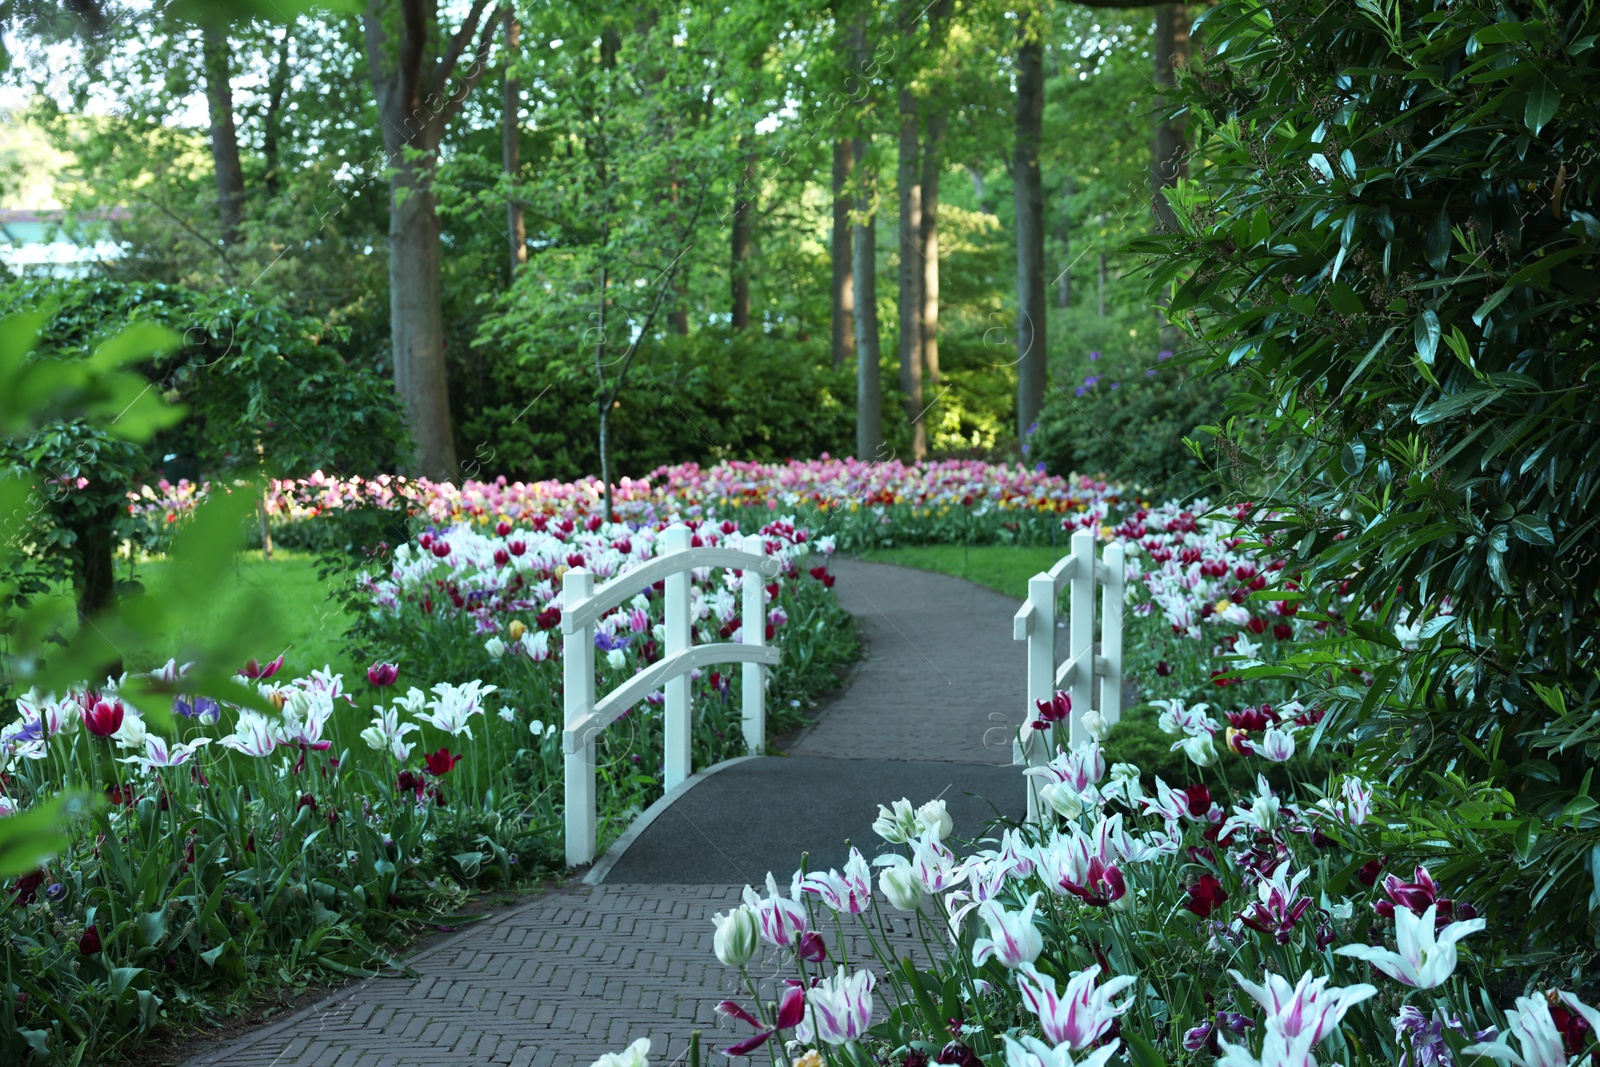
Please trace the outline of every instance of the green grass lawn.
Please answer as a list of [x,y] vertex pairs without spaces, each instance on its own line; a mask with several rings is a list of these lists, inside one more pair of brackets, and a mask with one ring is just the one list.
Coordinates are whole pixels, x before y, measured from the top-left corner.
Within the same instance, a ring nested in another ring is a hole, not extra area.
[[[342,661],[338,641],[350,621],[332,586],[318,578],[315,557],[305,554],[279,551],[266,561],[258,550],[238,554],[233,570],[218,586],[195,597],[194,610],[174,632],[164,635],[154,647],[137,654],[152,657],[148,666],[158,666],[200,635],[224,624],[253,601],[255,591],[264,596],[271,615],[262,619],[262,646],[256,655],[264,661],[285,651],[285,677],[293,677],[330,664],[351,682],[367,666]],[[153,559],[136,564],[134,574],[140,581],[150,585],[161,577],[167,565],[165,560]],[[119,566],[119,577],[127,577],[126,563]]]
[[1047,570],[1069,551],[1064,547],[1058,549],[1046,547],[932,545],[868,550],[860,555],[862,559],[937,572],[965,579],[1019,599],[1026,598],[1028,580],[1037,573]]

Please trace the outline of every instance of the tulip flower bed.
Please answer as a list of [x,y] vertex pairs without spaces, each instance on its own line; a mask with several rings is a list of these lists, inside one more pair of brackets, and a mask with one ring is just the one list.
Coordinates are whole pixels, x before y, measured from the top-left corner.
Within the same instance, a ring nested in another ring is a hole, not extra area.
[[[528,526],[429,530],[394,551],[356,590],[364,619],[353,641],[383,654],[355,684],[326,669],[287,679],[282,658],[244,668],[234,703],[184,693],[185,669],[173,662],[146,680],[124,678],[58,695],[30,691],[19,701],[16,721],[0,730],[0,818],[90,784],[105,798],[73,823],[68,846],[43,868],[0,888],[0,1062],[104,1060],[154,1030],[214,1019],[263,994],[382,967],[427,924],[448,923],[474,889],[529,881],[560,868],[560,576],[581,563],[604,579],[652,557],[660,527],[536,518]],[[759,540],[781,565],[762,624],[785,657],[770,679],[771,731],[786,730],[856,653],[854,628],[827,591],[829,542],[779,519],[743,535],[731,522],[698,525],[698,542],[739,547]],[[653,700],[645,700],[600,737],[602,845],[660,792],[661,729]],[[601,683],[609,687],[660,655],[660,592],[644,589],[599,626]],[[694,760],[700,766],[743,752],[736,671],[694,676]],[[726,571],[692,572],[696,641],[739,640],[742,622]],[[154,681],[168,693],[156,707],[141,681]]]
[[[536,870],[537,830],[484,806],[444,734],[421,723],[483,707],[480,683],[435,687],[400,730],[412,741],[372,753],[357,739],[369,713],[393,722],[395,711],[382,711],[384,674],[349,689],[341,676],[321,672],[286,680],[278,662],[248,665],[238,681],[257,690],[256,708],[179,695],[162,708],[134,704],[127,678],[57,696],[30,692],[18,704],[19,718],[0,732],[0,814],[8,815],[92,783],[104,796],[71,825],[68,846],[44,867],[4,888],[0,903],[0,954],[7,979],[0,987],[0,1062],[102,1062],[159,1026],[190,1024],[226,1013],[269,986],[294,988],[319,978],[370,973],[426,924],[456,910],[472,886],[517,879]],[[185,669],[170,662],[156,680],[181,690]]]
[[[583,566],[603,581],[654,556],[664,524],[603,523],[597,514],[579,521],[536,516],[525,526],[501,520],[492,531],[468,525],[426,530],[360,583],[358,645],[375,658],[413,666],[431,678],[487,680],[495,689],[496,713],[482,721],[471,741],[479,770],[464,769],[485,793],[513,791],[518,809],[539,826],[556,826],[561,792],[561,578],[570,567]],[[831,537],[811,541],[807,530],[781,518],[745,535],[730,519],[714,524],[691,519],[694,545],[746,548],[760,541],[782,571],[766,589],[765,637],[782,649],[783,659],[768,673],[769,735],[780,734],[803,724],[802,711],[837,683],[837,674],[858,652],[853,623],[828,590],[827,558],[835,550]],[[661,694],[657,691],[598,737],[597,765],[601,778],[601,844],[659,794],[663,752]],[[645,589],[599,622],[595,639],[599,693],[608,691],[660,658],[665,646],[660,583]],[[744,752],[740,723],[740,671],[696,671],[690,673],[694,703],[693,764],[700,767]],[[738,578],[732,570],[691,571],[691,605],[696,643],[742,640]],[[473,725],[460,717],[433,723],[453,738]],[[415,687],[407,701],[426,699]]]
[[[1013,826],[962,844],[941,801],[883,807],[874,829],[892,848],[870,862],[854,848],[843,871],[796,871],[783,889],[769,873],[765,895],[747,886],[742,905],[715,918],[709,946],[752,995],[721,1003],[727,1055],[779,1064],[1034,1067],[1197,1064],[1249,1067],[1505,1064],[1550,1067],[1591,1063],[1600,1031],[1592,974],[1547,972],[1517,952],[1521,916],[1496,914],[1492,902],[1463,899],[1459,891],[1472,863],[1413,802],[1351,775],[1313,781],[1294,758],[1275,766],[1294,772],[1281,790],[1259,777],[1254,788],[1227,796],[1198,781],[1176,786],[1109,759],[1090,741],[1030,771],[1051,799],[1042,825]],[[889,931],[911,928],[923,949],[915,960],[887,951]],[[1168,725],[1192,735],[1221,727],[1181,708]],[[1509,809],[1491,796],[1462,797],[1476,818],[1493,818]],[[600,1062],[645,1063],[649,1036]],[[864,938],[874,953],[846,960],[841,947]],[[1263,749],[1245,757],[1263,763],[1283,756]]]
[[[905,465],[897,461],[869,463],[827,458],[778,464],[730,462],[703,469],[695,464],[661,468],[640,479],[623,478],[613,487],[615,518],[651,524],[676,518],[730,517],[745,525],[780,512],[797,514],[818,534],[833,534],[844,549],[891,543],[1054,543],[1062,515],[1103,517],[1120,500],[1117,488],[1085,478],[1065,479],[1017,466],[963,460]],[[460,485],[390,477],[337,479],[317,473],[308,478],[272,482],[265,505],[275,536],[288,545],[319,548],[316,517],[362,507],[401,512],[437,526],[545,518],[581,520],[602,511],[603,487],[595,477],[573,482],[467,481]],[[146,520],[145,542],[156,548],[211,488],[183,481],[146,486],[130,496],[130,512]]]
[[[1158,505],[1126,498],[1118,487],[1084,478],[1064,479],[1012,466],[960,460],[910,465],[827,459],[782,464],[726,463],[704,469],[692,464],[659,469],[641,480],[623,479],[614,487],[617,518],[654,527],[680,516],[714,526],[727,519],[747,528],[785,512],[842,550],[929,543],[1066,545],[1073,530],[1086,528],[1129,547],[1128,669],[1151,697],[1201,698],[1227,666],[1275,660],[1275,649],[1303,634],[1294,587],[1283,575],[1284,563],[1246,541],[1248,508],[1211,516],[1206,500]],[[316,542],[317,518],[364,506],[403,511],[414,525],[490,530],[502,523],[582,524],[597,520],[603,498],[599,481],[520,483],[470,481],[458,486],[392,478],[335,480],[321,475],[274,483],[267,508],[277,534],[285,543]],[[155,530],[178,522],[204,490],[184,483],[143,489],[133,507]],[[1255,687],[1250,702],[1285,698],[1270,687]],[[1260,600],[1270,587],[1291,593],[1282,599]]]

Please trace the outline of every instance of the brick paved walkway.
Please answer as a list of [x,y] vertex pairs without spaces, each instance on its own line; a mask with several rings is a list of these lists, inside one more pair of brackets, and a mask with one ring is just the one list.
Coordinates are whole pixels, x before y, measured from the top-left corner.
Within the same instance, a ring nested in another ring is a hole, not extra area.
[[[187,1067],[585,1067],[604,1051],[619,1050],[641,1035],[653,1038],[653,1064],[668,1065],[684,1055],[691,1030],[704,1031],[707,1049],[735,1039],[735,1026],[715,1017],[713,1005],[733,993],[734,975],[711,952],[712,914],[736,903],[742,886],[729,885],[715,837],[723,836],[728,854],[747,855],[734,841],[761,835],[760,817],[797,822],[815,835],[784,838],[822,857],[839,849],[840,819],[820,816],[808,824],[805,794],[788,789],[764,809],[736,789],[728,801],[740,806],[720,817],[698,810],[696,824],[707,832],[683,843],[685,856],[702,858],[707,884],[572,884],[484,921],[423,951],[409,961],[422,978],[380,977],[353,983],[310,1008],[193,1057]],[[876,761],[932,760],[992,764],[1009,762],[1009,738],[996,740],[1024,699],[1022,646],[1011,641],[1010,619],[1018,603],[961,580],[876,564],[836,561],[841,604],[862,619],[868,654],[846,690],[823,709],[821,721],[793,738],[782,739],[787,752],[811,757],[850,757],[851,767],[832,769],[826,787],[837,794],[837,775],[859,776],[858,798],[869,820],[877,802],[896,799],[877,786],[902,785],[915,768]],[[929,797],[956,783],[998,781],[998,772],[985,768],[928,770]],[[646,864],[619,864],[613,873],[669,883],[682,871],[664,876]],[[905,928],[881,931],[897,951],[910,952],[913,939]],[[784,758],[745,762],[744,777]],[[795,854],[777,872],[781,880],[800,858]],[[864,955],[865,945],[851,945],[851,959]],[[858,842],[870,858],[875,840]]]

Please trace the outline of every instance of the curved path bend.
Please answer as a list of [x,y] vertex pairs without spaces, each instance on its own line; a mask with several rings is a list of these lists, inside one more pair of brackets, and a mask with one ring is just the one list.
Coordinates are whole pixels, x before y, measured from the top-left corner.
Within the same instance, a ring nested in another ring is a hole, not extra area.
[[[707,1049],[736,1037],[714,1013],[715,1002],[741,993],[711,952],[711,916],[737,903],[744,884],[762,885],[769,869],[783,882],[806,851],[811,870],[842,865],[850,839],[870,856],[877,842],[869,830],[878,805],[905,796],[918,803],[942,795],[955,819],[958,836],[975,833],[992,817],[1021,818],[1024,788],[1010,761],[1010,735],[1025,694],[1025,650],[1011,639],[1011,618],[1020,602],[960,579],[881,564],[835,559],[839,603],[859,620],[867,650],[840,693],[820,707],[814,725],[771,742],[775,755],[732,761],[695,778],[658,804],[590,871],[590,881],[563,886],[442,941],[408,960],[421,979],[386,975],[350,984],[311,1007],[197,1055],[186,1067],[581,1067],[643,1035],[653,1038],[652,1063],[681,1063],[691,1030],[704,1030]],[[909,931],[889,929],[883,934],[910,952]]]

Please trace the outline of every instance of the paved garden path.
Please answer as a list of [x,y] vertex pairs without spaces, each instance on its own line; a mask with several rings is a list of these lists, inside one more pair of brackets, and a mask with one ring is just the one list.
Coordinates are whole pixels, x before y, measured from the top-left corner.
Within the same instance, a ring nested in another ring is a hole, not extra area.
[[[942,794],[956,820],[958,834],[975,833],[993,816],[1021,817],[1022,783],[1010,764],[1010,730],[1024,699],[1024,648],[1011,640],[1011,619],[1018,602],[959,579],[878,564],[835,560],[839,601],[861,621],[867,655],[812,727],[772,742],[777,755],[736,761],[690,781],[595,866],[600,884],[571,883],[442,941],[407,961],[423,977],[383,976],[351,984],[314,1006],[194,1057],[187,1067],[488,1067],[581,1067],[643,1035],[653,1038],[652,1064],[680,1062],[691,1030],[703,1030],[707,1048],[726,1044],[735,1034],[712,1010],[725,997],[743,995],[711,952],[711,915],[736,903],[744,883],[762,884],[769,869],[784,883],[805,850],[812,868],[840,865],[850,838],[870,857],[878,843],[869,830],[878,804],[906,796],[918,803]],[[909,951],[908,930],[884,932]]]

